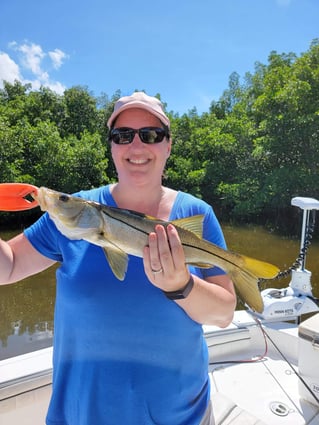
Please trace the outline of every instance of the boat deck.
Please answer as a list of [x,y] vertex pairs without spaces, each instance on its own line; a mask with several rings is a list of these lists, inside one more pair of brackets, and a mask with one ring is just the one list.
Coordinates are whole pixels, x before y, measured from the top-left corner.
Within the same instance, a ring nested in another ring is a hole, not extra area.
[[[261,423],[272,425],[303,425],[308,424],[315,425],[319,425],[319,418],[318,407],[306,401],[299,398],[299,378],[284,360],[275,360],[266,357],[263,361],[250,364],[242,364],[219,366],[214,369],[211,373],[212,393],[212,398],[214,405],[216,405],[215,414],[216,421],[218,425],[224,425],[234,423],[238,424],[242,422],[229,422],[235,405],[237,405],[237,416],[241,410],[249,413],[255,418],[246,419],[245,425]],[[224,406],[222,410],[218,409],[217,402],[219,398],[214,402],[214,396],[217,392],[222,395],[227,394],[227,399],[232,402],[230,407]],[[257,418],[262,422],[256,422]]]
[[[240,312],[233,323],[225,329],[204,326],[204,330],[210,356],[211,399],[212,398],[216,425],[319,425],[319,405],[304,386],[301,392],[307,396],[301,397],[300,387],[303,386],[298,370],[299,341],[298,334],[298,327],[292,324],[282,323],[265,323],[263,329],[245,312]],[[50,396],[52,375],[51,365],[52,348],[50,348],[5,360],[0,362],[0,424],[43,425]],[[318,365],[314,364],[314,372]]]
[[[247,327],[237,322],[232,325],[224,331],[218,331],[211,329],[211,339],[209,335],[209,329],[206,329],[211,361],[210,370],[212,400],[214,406],[216,425],[263,425],[319,425],[319,407],[318,403],[302,382],[303,378],[299,376],[297,360],[299,351],[297,327],[291,324],[267,324],[264,328],[268,335],[263,334],[261,328],[248,323]],[[303,394],[307,394],[307,401],[300,396],[300,389],[303,385]],[[238,363],[218,363],[225,360],[232,360]],[[241,319],[246,319],[244,312]]]

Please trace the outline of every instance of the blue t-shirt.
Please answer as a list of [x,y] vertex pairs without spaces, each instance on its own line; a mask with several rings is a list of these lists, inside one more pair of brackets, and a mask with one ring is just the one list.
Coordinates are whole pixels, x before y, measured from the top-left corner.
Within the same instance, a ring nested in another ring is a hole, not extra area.
[[[45,213],[37,222],[25,231],[25,235],[34,247],[44,255],[61,263],[56,275],[57,279],[54,332],[53,373],[53,392],[47,416],[47,425],[160,425],[198,425],[206,409],[209,399],[208,353],[201,325],[193,320],[173,301],[167,299],[163,293],[149,282],[144,272],[142,259],[130,255],[127,274],[123,282],[115,278],[101,248],[82,240],[68,240],[58,230]],[[220,246],[225,247],[224,239],[218,222],[211,207],[204,202],[186,193],[178,192],[171,214],[170,220],[198,214],[205,214],[203,237]],[[109,185],[102,188],[79,192],[78,196],[116,207]],[[209,269],[190,268],[191,272],[202,277],[225,273],[216,267]]]

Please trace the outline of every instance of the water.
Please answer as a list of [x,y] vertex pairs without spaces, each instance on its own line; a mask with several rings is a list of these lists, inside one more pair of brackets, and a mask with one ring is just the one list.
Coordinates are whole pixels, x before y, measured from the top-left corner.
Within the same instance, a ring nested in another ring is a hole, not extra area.
[[[49,270],[20,282],[12,285],[6,285],[0,286],[0,360],[6,358],[25,353],[51,345],[53,333],[53,317],[55,293],[55,266]],[[244,254],[276,264],[282,271],[292,265],[298,255],[300,248],[300,240],[281,237],[267,231],[261,227],[252,226],[242,227],[236,227],[225,225],[223,228],[229,249]],[[319,296],[319,242],[313,242],[311,246],[307,257],[306,268],[313,273],[312,280],[314,296]],[[289,279],[270,283],[266,287],[287,287]],[[3,232],[0,236],[6,240],[14,235],[9,232]]]

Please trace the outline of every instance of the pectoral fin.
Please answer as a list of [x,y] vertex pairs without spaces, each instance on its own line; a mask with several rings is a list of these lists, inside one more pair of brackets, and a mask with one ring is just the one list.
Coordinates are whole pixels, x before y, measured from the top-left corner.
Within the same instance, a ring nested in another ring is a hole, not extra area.
[[103,246],[103,250],[110,267],[114,274],[119,280],[123,281],[125,277],[128,265],[128,255],[122,250],[115,245],[110,243]]

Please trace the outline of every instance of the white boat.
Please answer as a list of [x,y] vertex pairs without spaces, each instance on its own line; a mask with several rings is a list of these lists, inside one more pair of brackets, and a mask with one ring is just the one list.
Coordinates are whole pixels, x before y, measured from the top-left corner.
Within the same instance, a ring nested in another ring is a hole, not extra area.
[[[312,296],[311,272],[305,269],[307,236],[311,214],[319,209],[319,200],[298,197],[292,199],[292,204],[304,210],[301,237],[302,254],[298,266],[293,270],[289,287],[281,289],[266,289],[261,292],[264,303],[264,311],[260,316],[249,310],[236,311],[231,325],[224,329],[212,326],[203,326],[205,337],[209,348],[210,362],[211,395],[216,425],[319,425],[319,315],[318,300]],[[47,348],[0,361],[0,424],[43,425],[50,396],[52,379],[52,347]],[[300,322],[301,317],[307,318]]]

